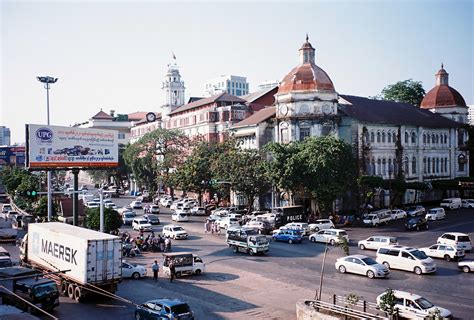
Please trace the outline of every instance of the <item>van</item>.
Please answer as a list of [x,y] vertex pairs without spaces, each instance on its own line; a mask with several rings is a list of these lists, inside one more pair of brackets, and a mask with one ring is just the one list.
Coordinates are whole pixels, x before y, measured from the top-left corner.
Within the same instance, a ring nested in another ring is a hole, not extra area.
[[462,207],[462,202],[461,198],[446,198],[448,199],[443,199],[440,204],[441,207],[451,210],[456,209],[458,209]]
[[384,246],[398,245],[398,241],[396,237],[384,236],[380,236],[376,235],[368,238],[364,240],[362,240],[358,242],[358,247],[362,250],[368,249],[377,250],[381,247]]
[[379,248],[376,255],[376,261],[383,264],[390,269],[397,269],[414,272],[418,275],[426,273],[431,273],[436,271],[436,265],[432,259],[423,252],[415,248],[400,246],[384,246]]
[[461,233],[457,232],[447,232],[449,233],[445,233],[437,239],[437,243],[440,244],[447,244],[460,247],[466,251],[471,251],[472,247],[471,240],[468,234]]

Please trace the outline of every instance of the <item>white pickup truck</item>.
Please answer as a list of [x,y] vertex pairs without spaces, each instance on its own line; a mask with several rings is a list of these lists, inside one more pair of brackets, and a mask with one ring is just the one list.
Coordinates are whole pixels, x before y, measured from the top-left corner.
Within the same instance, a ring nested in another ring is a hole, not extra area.
[[392,219],[390,212],[390,210],[378,210],[380,211],[376,211],[369,214],[363,219],[363,223],[367,226],[378,226],[382,224],[388,224]]
[[234,253],[241,252],[247,253],[251,255],[258,254],[266,254],[269,250],[269,240],[263,235],[258,235],[256,229],[244,228],[229,228],[227,231],[226,242],[228,246],[232,249]]
[[200,257],[188,252],[179,252],[175,253],[163,253],[164,261],[162,269],[165,274],[170,275],[170,271],[169,264],[172,260],[174,264],[176,276],[187,275],[194,274],[199,275],[205,271],[205,264]]

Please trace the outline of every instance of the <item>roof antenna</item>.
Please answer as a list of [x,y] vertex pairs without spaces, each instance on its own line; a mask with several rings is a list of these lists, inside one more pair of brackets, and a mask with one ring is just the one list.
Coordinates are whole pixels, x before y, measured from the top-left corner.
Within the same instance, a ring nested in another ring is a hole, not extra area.
[[441,69],[444,69],[444,65],[442,61],[441,65]]
[[306,41],[307,43],[309,39],[308,34],[307,32],[306,34]]

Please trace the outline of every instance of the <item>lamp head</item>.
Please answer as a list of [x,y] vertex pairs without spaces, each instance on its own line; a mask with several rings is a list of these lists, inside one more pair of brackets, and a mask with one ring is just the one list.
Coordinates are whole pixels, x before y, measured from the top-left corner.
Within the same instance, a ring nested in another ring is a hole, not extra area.
[[58,79],[59,78],[56,78],[48,76],[39,76],[38,75],[37,80],[43,83],[47,83],[51,84],[52,83],[56,83]]

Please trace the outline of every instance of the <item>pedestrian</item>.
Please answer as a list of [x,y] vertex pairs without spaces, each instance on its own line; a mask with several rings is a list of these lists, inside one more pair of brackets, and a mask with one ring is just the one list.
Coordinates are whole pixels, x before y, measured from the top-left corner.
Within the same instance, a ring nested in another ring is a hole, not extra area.
[[157,282],[158,281],[158,277],[159,265],[157,261],[158,260],[155,260],[152,266],[153,276],[153,281]]
[[174,280],[175,276],[175,265],[173,260],[172,259],[169,263],[170,275],[170,282],[172,282]]

